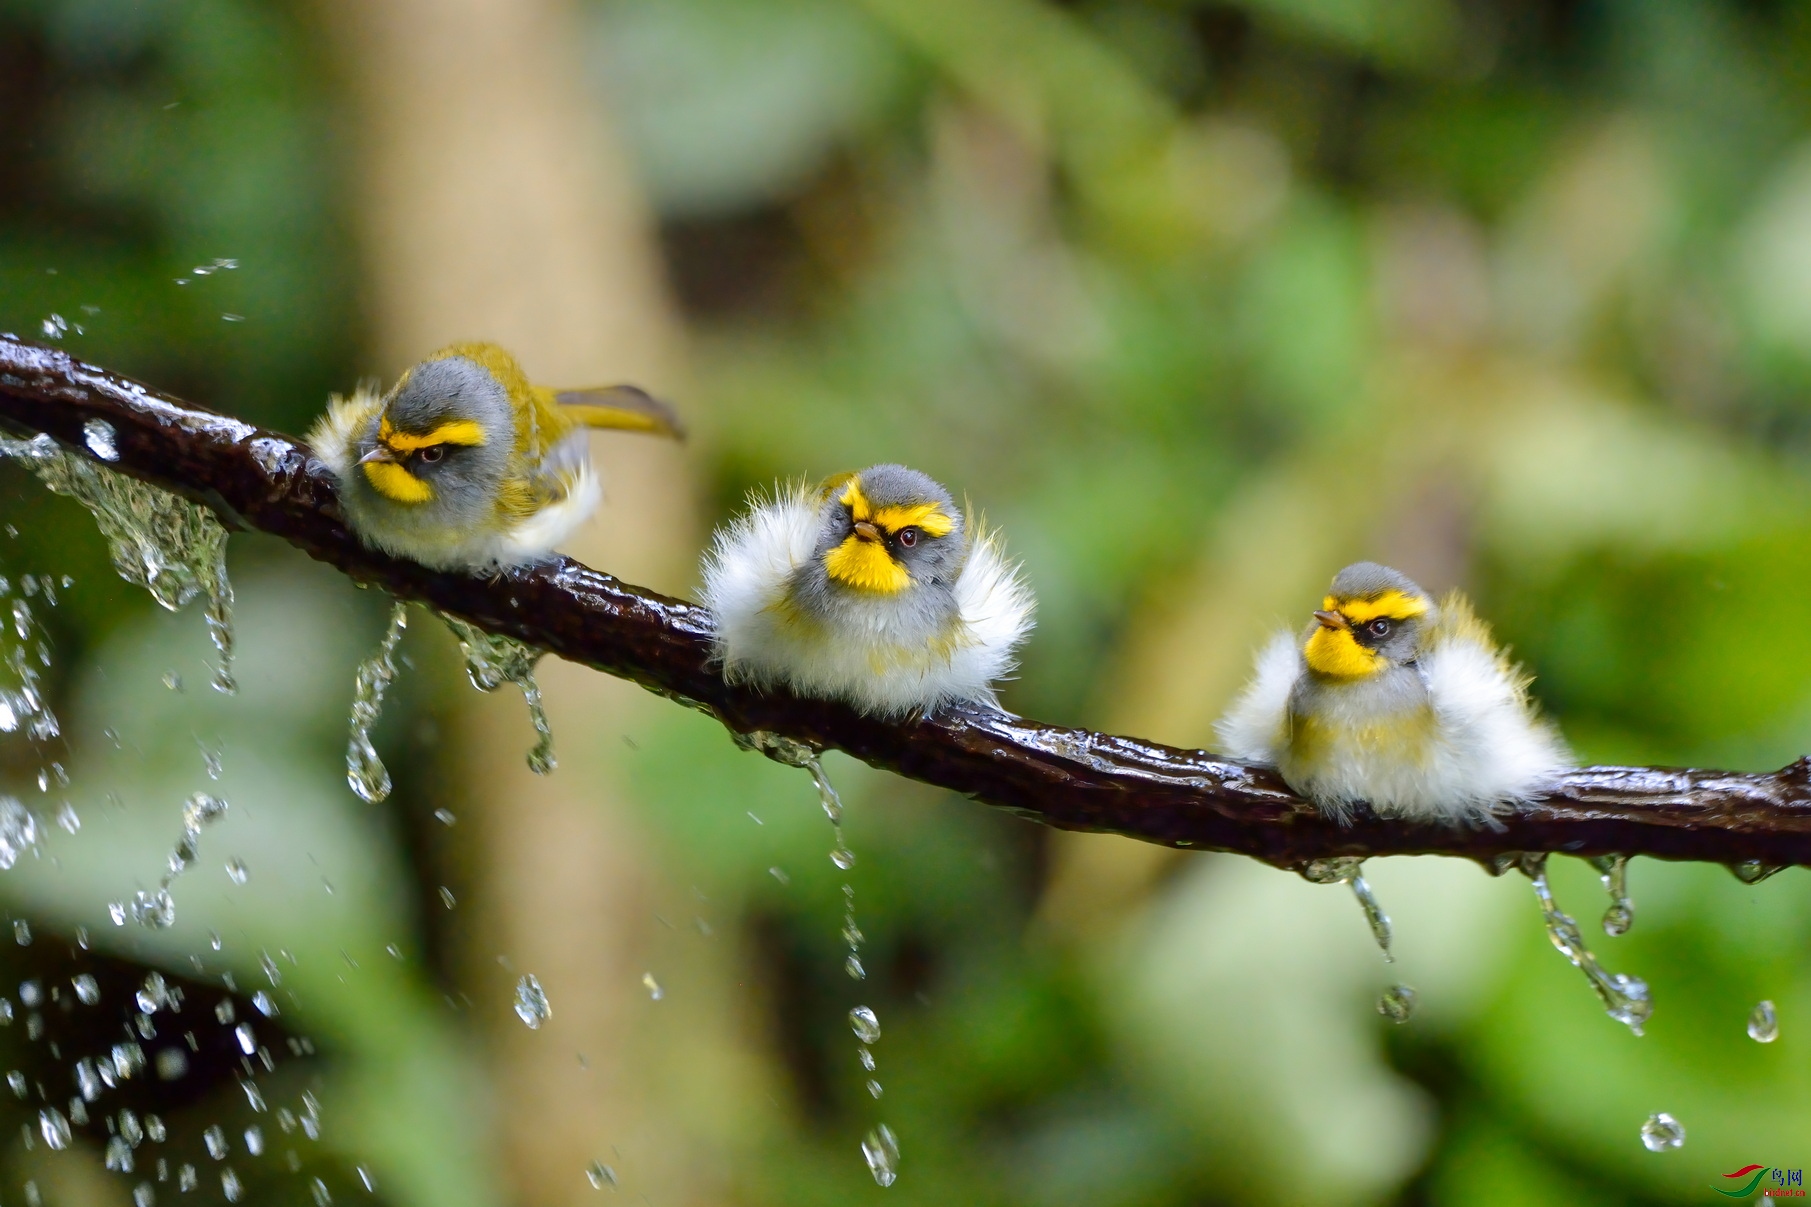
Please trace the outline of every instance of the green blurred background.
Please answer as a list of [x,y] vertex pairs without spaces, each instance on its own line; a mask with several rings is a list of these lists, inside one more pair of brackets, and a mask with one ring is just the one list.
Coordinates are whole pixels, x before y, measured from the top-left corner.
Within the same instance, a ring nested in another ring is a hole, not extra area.
[[[1096,0],[314,0],[0,0],[0,325],[246,419],[300,433],[328,396],[462,337],[498,338],[554,385],[631,377],[674,397],[695,431],[684,451],[600,437],[611,502],[574,554],[637,581],[685,593],[706,534],[755,486],[897,458],[931,471],[999,524],[1039,593],[1040,623],[1006,703],[1032,716],[1201,746],[1263,637],[1310,608],[1337,567],[1362,555],[1476,595],[1585,760],[1775,768],[1811,747],[1811,7],[1774,0]],[[840,874],[807,778],[738,751],[710,721],[571,668],[544,667],[562,769],[540,782],[520,766],[532,737],[518,698],[479,697],[433,618],[415,611],[378,741],[399,788],[382,807],[356,801],[341,775],[353,669],[381,635],[385,603],[265,537],[233,538],[244,690],[216,696],[200,615],[168,615],[114,577],[88,515],[4,467],[0,571],[43,624],[60,739],[0,739],[0,776],[39,815],[40,847],[0,876],[0,902],[32,940],[2,949],[0,1057],[28,1089],[1,1100],[0,1203],[105,1204],[220,1200],[229,1167],[252,1202],[783,1204],[1697,1203],[1741,1165],[1811,1165],[1811,888],[1800,870],[1745,888],[1721,868],[1635,863],[1633,933],[1604,938],[1594,873],[1556,860],[1556,889],[1611,969],[1645,976],[1657,1005],[1644,1039],[1613,1023],[1545,938],[1527,882],[1441,859],[1376,861],[1371,878],[1397,922],[1399,968],[1382,965],[1347,894],[1241,860],[1055,832],[832,758],[859,864]],[[68,1152],[31,1142],[43,1102],[67,1103],[78,1045],[115,1043],[146,970],[182,978],[203,1039],[188,1077],[119,1091],[169,1127],[125,1172],[104,1169],[110,1098]],[[175,928],[115,927],[106,906],[156,884],[192,791],[232,802],[175,892]],[[244,1062],[209,1014],[223,983],[274,994],[273,1073]],[[900,1136],[900,1181],[875,1187],[857,1145],[881,1121]],[[875,1100],[845,1018],[860,1003],[881,1019]],[[868,980],[842,975],[843,882],[854,886]],[[532,1032],[509,1009],[519,974],[545,984],[554,1015]],[[1392,1028],[1371,1004],[1396,979],[1421,991],[1417,1017]],[[1681,1151],[1648,1153],[1637,1129],[1656,1110],[1686,1125]],[[60,989],[49,1040],[28,1035],[27,982]],[[1764,1048],[1743,1033],[1757,1000],[1776,1002],[1783,1034]],[[88,970],[107,994],[74,1007],[69,978]],[[50,603],[24,575],[73,579]],[[268,1110],[251,1105],[234,1075],[256,1073]]]

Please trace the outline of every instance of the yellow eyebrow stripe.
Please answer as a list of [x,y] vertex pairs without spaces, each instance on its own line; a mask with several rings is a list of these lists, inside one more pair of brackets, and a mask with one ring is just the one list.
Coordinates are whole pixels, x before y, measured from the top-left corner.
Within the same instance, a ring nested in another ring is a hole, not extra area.
[[380,423],[380,439],[394,451],[406,453],[437,445],[481,446],[487,443],[487,438],[481,426],[473,420],[456,420],[445,423],[425,435],[413,435],[394,431],[386,416]]
[[934,501],[908,507],[900,506],[890,506],[876,509],[873,514],[873,522],[889,533],[896,533],[907,526],[916,526],[932,537],[945,537],[953,530],[953,522]]
[[953,531],[954,522],[935,501],[908,506],[894,505],[875,508],[861,491],[859,478],[852,476],[838,500],[850,508],[852,520],[871,522],[890,533],[895,533],[908,526],[917,526],[931,536],[941,538]]
[[1372,600],[1358,599],[1339,601],[1329,594],[1323,601],[1323,610],[1340,611],[1351,623],[1362,624],[1380,617],[1401,620],[1424,615],[1429,609],[1429,602],[1424,598],[1408,595],[1392,587]]

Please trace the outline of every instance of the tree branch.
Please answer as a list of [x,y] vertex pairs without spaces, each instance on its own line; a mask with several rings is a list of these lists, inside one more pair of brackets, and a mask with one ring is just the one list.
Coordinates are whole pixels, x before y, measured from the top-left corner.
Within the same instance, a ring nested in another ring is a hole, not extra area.
[[834,703],[731,687],[709,666],[709,618],[702,608],[632,586],[566,559],[492,578],[434,571],[366,549],[342,522],[330,474],[298,442],[195,407],[41,345],[0,335],[0,424],[24,434],[44,433],[91,459],[83,428],[94,419],[112,425],[117,460],[102,463],[208,505],[231,527],[272,533],[352,577],[703,709],[739,735],[766,731],[816,747],[839,749],[872,765],[946,788],[1059,828],[1115,833],[1165,845],[1237,852],[1287,868],[1325,857],[1439,853],[1492,862],[1523,851],[1629,855],[1780,866],[1811,863],[1811,761],[1803,759],[1773,775],[1626,767],[1589,767],[1566,776],[1549,794],[1502,816],[1500,828],[1458,828],[1360,816],[1350,826],[1328,822],[1269,771],[1134,739],[1048,725],[984,709],[957,710],[919,721],[881,722]]

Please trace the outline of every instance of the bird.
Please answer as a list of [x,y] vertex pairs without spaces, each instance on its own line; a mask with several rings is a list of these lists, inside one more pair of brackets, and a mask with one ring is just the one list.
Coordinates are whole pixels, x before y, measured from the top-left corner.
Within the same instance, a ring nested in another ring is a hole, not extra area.
[[1508,659],[1462,594],[1454,590],[1437,603],[1407,575],[1373,562],[1359,562],[1339,571],[1309,626],[1299,636],[1281,631],[1258,654],[1255,675],[1216,727],[1222,752],[1238,760],[1275,767],[1289,787],[1314,803],[1325,816],[1349,823],[1355,805],[1365,801],[1379,817],[1493,826],[1493,816],[1572,764],[1558,730],[1539,716],[1527,690],[1532,678]]
[[533,385],[511,353],[490,342],[461,342],[448,346],[406,370],[387,393],[379,394],[375,383],[361,383],[349,397],[334,395],[307,440],[338,481],[341,508],[352,530],[368,545],[436,569],[501,570],[542,560],[596,510],[602,487],[589,459],[588,428],[636,431],[683,439],[683,429],[671,408],[638,388],[625,385],[565,390]]
[[1033,629],[1034,599],[1018,565],[1007,560],[996,537],[978,522],[971,527],[947,490],[924,473],[896,464],[880,464],[834,477],[815,489],[799,482],[751,497],[748,512],[719,531],[704,560],[702,598],[714,622],[713,653],[727,679],[765,689],[783,685],[798,695],[842,700],[866,715],[891,718],[930,714],[953,703],[998,704],[993,684],[1014,670],[1014,651]]

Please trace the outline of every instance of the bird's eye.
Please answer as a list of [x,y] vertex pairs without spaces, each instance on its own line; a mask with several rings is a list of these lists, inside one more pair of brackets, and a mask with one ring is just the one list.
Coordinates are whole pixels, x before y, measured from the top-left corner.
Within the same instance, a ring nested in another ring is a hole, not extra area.
[[909,526],[900,530],[896,537],[902,547],[911,548],[917,544],[919,537],[919,529],[913,526]]
[[1377,638],[1383,638],[1388,636],[1394,627],[1390,620],[1381,618],[1372,621],[1366,626],[1368,633]]
[[446,453],[443,445],[431,445],[420,449],[419,458],[423,463],[432,464],[441,461]]

